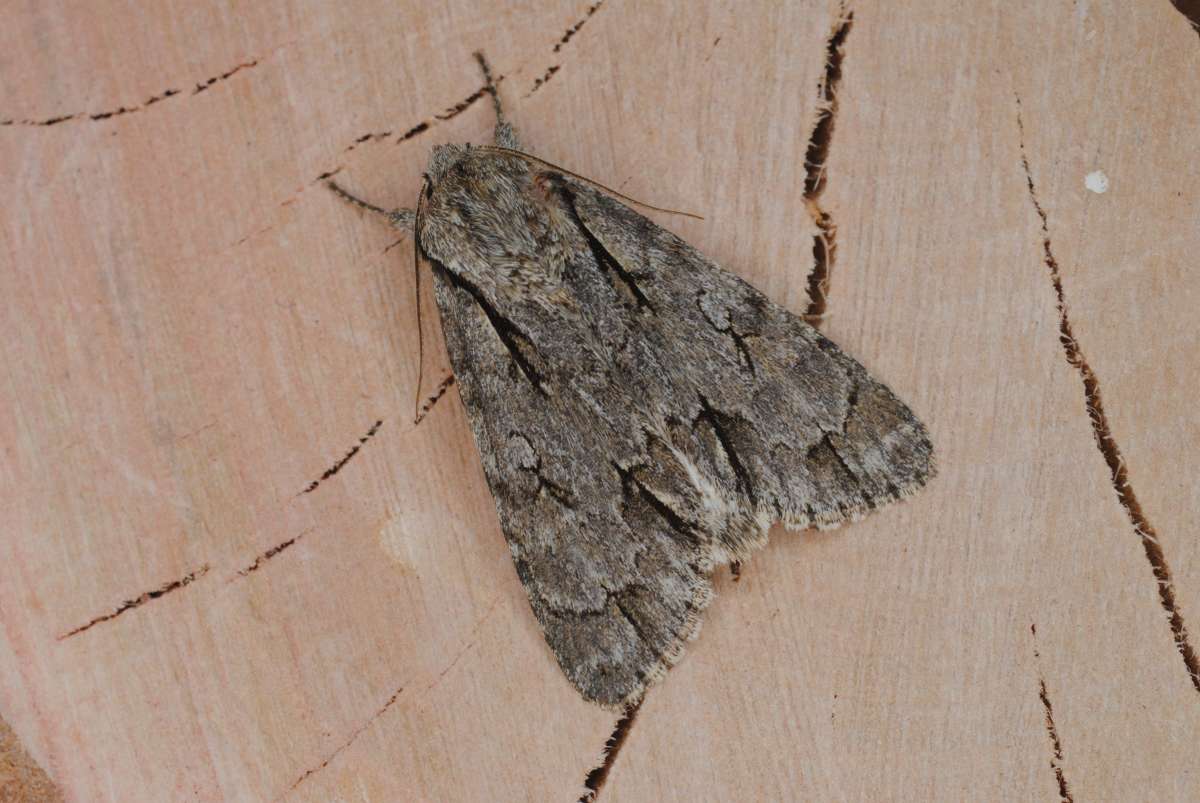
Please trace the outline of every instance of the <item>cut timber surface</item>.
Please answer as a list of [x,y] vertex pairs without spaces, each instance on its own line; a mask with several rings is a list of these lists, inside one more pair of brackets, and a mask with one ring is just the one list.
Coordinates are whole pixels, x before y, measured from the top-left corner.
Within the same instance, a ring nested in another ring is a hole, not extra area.
[[[1200,37],[1183,2],[805,3],[417,3],[351,0],[337,4],[16,3],[0,29],[0,346],[4,350],[0,530],[0,719],[0,790],[15,800],[574,801],[877,800],[1200,800],[1200,541],[1200,323],[1200,160]],[[488,53],[513,120],[531,151],[645,201],[705,215],[655,218],[786,306],[806,313],[929,423],[941,474],[915,498],[830,534],[776,532],[735,581],[723,570],[702,633],[679,664],[628,718],[584,703],[558,671],[512,567],[432,314],[426,316],[424,419],[411,423],[418,364],[411,244],[322,189],[324,175],[385,206],[411,206],[434,143],[488,140],[493,120],[471,52]]]

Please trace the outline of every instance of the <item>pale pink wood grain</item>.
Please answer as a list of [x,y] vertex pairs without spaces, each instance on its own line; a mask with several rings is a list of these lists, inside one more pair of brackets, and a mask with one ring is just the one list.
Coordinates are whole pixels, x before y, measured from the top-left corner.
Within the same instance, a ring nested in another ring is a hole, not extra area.
[[[618,718],[579,700],[547,650],[510,561],[454,386],[413,426],[418,365],[411,246],[321,188],[324,173],[383,206],[411,205],[433,143],[487,140],[493,120],[486,101],[446,115],[481,86],[470,52],[489,53],[511,116],[533,152],[651,203],[702,213],[704,221],[660,215],[661,222],[798,313],[806,309],[816,227],[803,184],[830,33],[852,11],[820,206],[837,228],[823,329],[895,390],[931,425],[942,473],[919,497],[834,533],[776,533],[734,583],[723,571],[700,638],[640,709],[599,793],[600,800],[1196,799],[1200,698],[1176,639],[1200,640],[1197,330],[1200,174],[1193,157],[1200,91],[1200,38],[1171,3],[689,3],[419,4],[360,0],[335,4],[16,4],[0,34],[0,153],[5,201],[0,219],[0,389],[7,414],[0,418],[0,715],[68,800],[577,800]],[[1107,428],[1170,574],[1178,625],[1172,627],[1152,569],[1097,442],[1080,366],[1067,361],[1047,238],[1077,344],[1099,386]],[[449,373],[426,283],[424,397]],[[1103,195],[1083,184],[1098,169],[1111,179]]]

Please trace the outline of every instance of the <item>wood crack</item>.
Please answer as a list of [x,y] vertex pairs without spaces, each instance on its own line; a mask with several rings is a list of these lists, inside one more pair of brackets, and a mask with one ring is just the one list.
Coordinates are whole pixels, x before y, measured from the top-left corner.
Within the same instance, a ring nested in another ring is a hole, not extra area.
[[260,569],[265,563],[291,547],[309,533],[313,530],[309,529],[266,550],[258,555],[253,562],[237,572],[237,577],[244,577]]
[[[488,88],[486,85],[477,89],[439,114],[433,114],[393,136],[393,130],[366,133],[355,138],[342,152],[347,154],[362,145],[371,143],[392,141],[396,144],[404,143],[430,130],[442,122],[448,121],[462,114],[488,93]],[[321,181],[339,172],[343,168],[339,167],[322,173],[314,182]],[[500,75],[495,78],[495,84],[501,83],[506,76]]]
[[826,188],[826,164],[831,146],[838,108],[837,90],[841,79],[845,43],[853,23],[853,12],[843,8],[841,18],[832,31],[826,43],[825,70],[818,89],[818,107],[817,118],[810,136],[805,159],[806,171],[804,199],[809,215],[817,229],[813,243],[813,267],[808,277],[809,303],[803,317],[811,324],[818,325],[826,312],[830,280],[836,257],[836,225],[831,214],[822,207],[820,200]]
[[353,731],[347,739],[343,742],[319,764],[305,771],[289,788],[287,792],[292,792],[314,774],[325,768],[340,754],[352,745],[357,738],[365,731],[393,705],[404,691],[404,687],[400,686],[390,697],[369,719]]
[[[589,6],[583,17],[567,29],[553,48],[552,52],[557,54],[563,49],[601,7],[606,0],[599,0]],[[524,97],[529,97],[547,83],[561,68],[561,64],[553,64],[542,75],[536,78],[530,89]]]
[[340,459],[329,468],[318,478],[313,481],[302,491],[301,495],[313,492],[323,482],[338,473],[360,450],[363,445],[374,436],[383,424],[383,420],[377,420],[364,436],[360,437],[358,443],[354,446]]
[[1026,153],[1020,96],[1016,96],[1020,157],[1031,203],[1040,221],[1041,227],[1043,259],[1054,291],[1059,319],[1059,340],[1067,362],[1078,372],[1083,389],[1086,411],[1092,427],[1094,440],[1108,468],[1111,482],[1117,497],[1141,543],[1156,582],[1160,603],[1166,613],[1175,644],[1194,687],[1200,693],[1200,661],[1191,643],[1176,597],[1173,579],[1160,539],[1144,512],[1132,487],[1126,462],[1112,432],[1102,401],[1099,379],[1087,361],[1070,322],[1060,270],[1052,248],[1048,224],[1048,217],[1037,196],[1032,173]]
[[[145,110],[163,101],[183,94],[182,90],[175,88],[169,88],[154,95],[141,103],[130,106],[122,105],[114,109],[91,113],[79,112],[54,116],[42,119],[10,119],[0,120],[0,126],[47,127],[70,121],[86,121],[97,122]],[[227,80],[240,72],[257,66],[261,60],[256,58],[239,64],[224,72],[197,83],[190,94],[194,95],[203,92],[218,83]]]
[[59,641],[74,636],[87,630],[98,624],[112,620],[127,612],[182,588],[203,577],[210,569],[209,564],[205,564],[181,578],[164,584],[157,588],[150,591],[144,592],[136,597],[126,600],[111,612],[94,618],[85,624],[75,628],[57,637]]
[[554,45],[553,50],[554,54],[560,52],[564,46],[570,42],[571,40],[604,3],[604,0],[599,0],[588,7],[583,17],[573,25],[568,28],[558,42]]
[[[1051,744],[1051,759],[1050,764],[1056,779],[1061,803],[1075,803],[1065,776],[1063,765],[1064,755],[1062,745],[1053,716],[1053,709],[1044,677],[1039,667],[1038,673],[1039,683],[1039,697],[1045,713],[1045,725]],[[1035,640],[1034,655],[1035,661],[1041,660],[1036,645],[1036,624],[1031,624],[1031,632]]]
[[432,395],[427,398],[415,417],[413,422],[414,426],[421,423],[431,410],[455,382],[455,375],[449,374],[439,384]]
[[601,763],[589,772],[584,781],[585,792],[579,799],[579,803],[594,803],[607,780],[620,751],[626,742],[644,700],[628,708],[625,713],[617,722],[603,749]]

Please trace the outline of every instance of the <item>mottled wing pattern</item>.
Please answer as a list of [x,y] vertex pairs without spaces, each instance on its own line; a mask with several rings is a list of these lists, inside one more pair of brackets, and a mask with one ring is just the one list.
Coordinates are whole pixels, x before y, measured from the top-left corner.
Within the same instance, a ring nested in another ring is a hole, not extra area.
[[[565,674],[587,699],[615,707],[633,700],[679,656],[683,642],[695,632],[699,613],[712,597],[706,570],[705,535],[678,518],[641,480],[643,451],[633,427],[615,427],[579,396],[553,384],[552,376],[538,374],[532,382],[521,365],[520,349],[534,349],[532,338],[516,345],[520,325],[491,308],[449,270],[437,268],[436,289],[449,354],[515,566],[537,618]],[[614,419],[630,415],[629,409],[608,411]]]
[[[534,173],[518,159],[476,154],[461,160],[433,191],[420,245],[432,262],[447,347],[516,568],[539,622],[565,673],[587,698],[610,706],[632,702],[679,657],[712,593],[708,577],[714,566],[743,556],[764,541],[769,523],[831,525],[916,490],[932,473],[931,448],[923,427],[894,395],[812,328],[644,217],[585,185],[554,173]],[[453,247],[455,226],[473,232],[521,219],[517,240],[483,238],[469,248]]]
[[708,366],[708,370],[689,374],[675,387],[675,397],[686,401],[689,392],[702,397],[723,434],[724,457],[736,470],[738,488],[758,513],[796,528],[834,525],[917,491],[933,474],[932,447],[924,426],[886,386],[873,379],[862,366],[803,320],[775,304],[738,277],[713,263],[691,246],[619,202],[579,184],[569,192],[577,218],[590,235],[601,257],[624,266],[628,279],[658,311],[657,346],[677,364]]

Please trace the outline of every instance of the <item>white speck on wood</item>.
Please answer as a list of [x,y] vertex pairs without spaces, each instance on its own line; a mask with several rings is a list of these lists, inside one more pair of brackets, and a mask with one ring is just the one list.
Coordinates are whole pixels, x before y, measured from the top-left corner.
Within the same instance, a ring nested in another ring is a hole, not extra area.
[[1103,170],[1096,170],[1088,174],[1085,178],[1085,187],[1092,192],[1098,194],[1103,194],[1109,189],[1109,179]]

